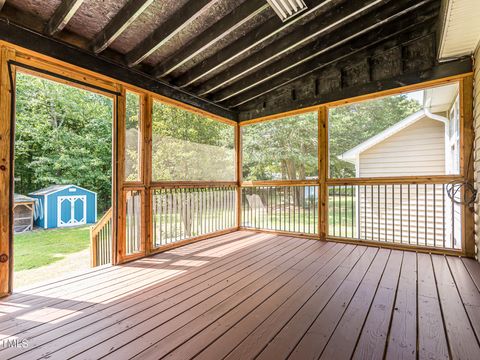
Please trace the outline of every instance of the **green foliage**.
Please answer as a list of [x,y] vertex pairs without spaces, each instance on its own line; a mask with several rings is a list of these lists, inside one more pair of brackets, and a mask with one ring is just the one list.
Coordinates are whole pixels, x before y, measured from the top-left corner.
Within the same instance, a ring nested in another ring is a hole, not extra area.
[[410,99],[405,95],[397,95],[369,101],[362,102],[334,108],[329,111],[329,141],[330,163],[330,175],[335,178],[350,177],[355,177],[355,169],[354,165],[348,162],[338,159],[338,156],[372,137],[417,111],[421,109],[420,105],[417,101]]
[[154,101],[152,119],[152,133],[153,147],[152,171],[154,180],[234,180],[235,168],[234,145],[234,127],[179,108]]
[[100,213],[109,208],[111,196],[112,132],[113,105],[111,99],[94,93],[18,72],[16,84],[15,176],[15,191],[24,194],[54,184],[73,184],[98,192],[98,209]]
[[126,131],[125,164],[125,178],[129,181],[138,181],[140,176],[140,168],[139,163],[140,147],[139,143],[141,139],[139,139],[140,131],[139,127],[140,125],[140,95],[128,92],[126,94]]
[[269,121],[242,127],[243,167],[243,179],[248,181],[259,180],[284,179],[304,179],[308,177],[314,177],[318,175],[318,122],[316,113],[307,113],[274,121]]
[[16,234],[14,243],[15,259],[15,271],[33,269],[48,265],[62,259],[67,255],[87,249],[89,246],[90,238],[89,227],[77,227],[73,228],[46,230],[37,230],[22,234]]

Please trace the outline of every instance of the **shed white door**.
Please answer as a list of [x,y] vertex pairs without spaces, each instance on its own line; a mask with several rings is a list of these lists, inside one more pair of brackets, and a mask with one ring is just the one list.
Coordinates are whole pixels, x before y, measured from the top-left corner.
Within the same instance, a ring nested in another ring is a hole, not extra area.
[[57,226],[60,227],[65,227],[86,224],[87,214],[86,199],[86,195],[81,195],[77,196],[58,196],[57,219],[58,217]]

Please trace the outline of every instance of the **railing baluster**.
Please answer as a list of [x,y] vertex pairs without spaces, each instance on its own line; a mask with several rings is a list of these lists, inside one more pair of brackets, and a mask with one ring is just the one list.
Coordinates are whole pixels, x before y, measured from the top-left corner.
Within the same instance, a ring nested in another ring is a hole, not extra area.
[[427,189],[427,184],[424,184],[424,213],[425,219],[424,217],[425,230],[425,234],[424,245],[427,246],[428,232],[428,225],[427,221],[428,217],[427,207],[428,207],[427,201],[428,196]]

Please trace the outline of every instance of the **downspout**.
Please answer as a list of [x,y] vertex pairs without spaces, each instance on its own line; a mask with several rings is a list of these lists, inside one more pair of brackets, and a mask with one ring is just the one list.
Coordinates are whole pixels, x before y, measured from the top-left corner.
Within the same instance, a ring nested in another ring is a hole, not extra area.
[[451,157],[449,156],[450,152],[449,143],[449,119],[446,117],[436,114],[431,113],[429,109],[431,103],[431,99],[429,99],[425,107],[424,108],[424,112],[427,117],[433,120],[439,121],[443,123],[444,123],[445,135],[445,142],[444,140],[445,148],[445,173],[449,175],[451,169],[452,161]]

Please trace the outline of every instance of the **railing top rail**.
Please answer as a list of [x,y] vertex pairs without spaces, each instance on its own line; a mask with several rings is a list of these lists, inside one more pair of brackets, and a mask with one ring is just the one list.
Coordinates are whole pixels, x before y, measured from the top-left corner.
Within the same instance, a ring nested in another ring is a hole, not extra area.
[[213,188],[230,187],[232,188],[237,187],[237,183],[228,181],[226,182],[219,181],[217,182],[156,182],[152,183],[151,188],[154,189],[182,188]]
[[372,185],[395,184],[446,184],[450,182],[455,181],[463,180],[463,177],[456,175],[441,175],[437,176],[422,176],[394,177],[387,177],[365,178],[354,178],[332,179],[328,179],[326,182],[327,185]]
[[107,223],[111,220],[113,213],[113,212],[112,208],[111,208],[107,210],[107,211],[98,222],[91,227],[91,236],[94,237],[105,225]]
[[279,186],[277,187],[286,186],[314,186],[319,184],[319,179],[310,179],[306,180],[277,180],[255,181],[245,181],[241,182],[240,187],[249,187],[270,186]]

